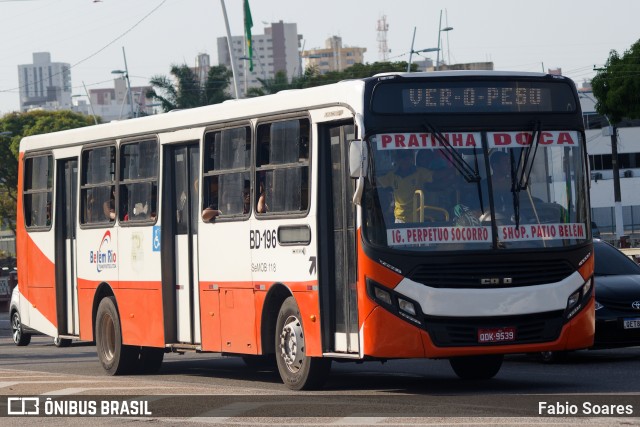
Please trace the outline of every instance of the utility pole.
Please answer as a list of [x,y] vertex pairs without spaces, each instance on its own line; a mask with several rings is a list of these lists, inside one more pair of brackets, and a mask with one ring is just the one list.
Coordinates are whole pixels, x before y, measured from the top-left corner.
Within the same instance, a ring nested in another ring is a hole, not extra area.
[[612,158],[613,185],[614,187],[614,204],[616,228],[616,236],[621,246],[623,245],[624,225],[621,200],[621,194],[617,142],[617,132],[618,128],[614,125],[610,125],[608,130],[610,131]]

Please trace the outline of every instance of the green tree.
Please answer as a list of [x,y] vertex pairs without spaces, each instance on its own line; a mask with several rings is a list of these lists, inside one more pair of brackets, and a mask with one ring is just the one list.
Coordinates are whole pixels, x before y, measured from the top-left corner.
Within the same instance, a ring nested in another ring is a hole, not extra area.
[[94,121],[93,117],[80,114],[67,110],[59,111],[33,111],[25,113],[16,112],[8,114],[0,118],[0,130],[3,134],[0,138],[0,221],[8,225],[15,234],[15,225],[17,194],[18,160],[19,150],[19,144],[22,137],[93,125]]
[[185,65],[172,65],[170,73],[174,78],[162,75],[153,76],[150,81],[150,85],[154,88],[147,92],[147,96],[160,102],[164,112],[176,109],[185,109],[218,103],[230,98],[225,92],[230,83],[231,73],[223,66],[214,66],[209,70],[206,82],[202,86],[196,74],[189,66]]
[[204,97],[205,105],[209,105],[219,103],[232,98],[227,92],[227,88],[229,87],[232,76],[232,72],[224,66],[214,66],[209,69],[207,80],[205,83],[204,92]]
[[624,118],[636,119],[640,117],[640,39],[621,56],[615,50],[611,51],[604,68],[600,69],[591,83],[597,102],[595,108],[598,113],[607,116],[613,124],[619,123]]
[[[315,67],[308,67],[303,75],[298,77],[293,77],[290,83],[284,71],[278,71],[273,79],[258,79],[262,86],[261,88],[250,88],[247,92],[247,97],[259,96],[276,93],[282,90],[291,89],[298,89],[325,85],[348,79],[353,79],[370,77],[377,74],[388,72],[405,72],[407,67],[407,62],[378,62],[371,64],[356,64],[342,71],[332,71],[321,75]],[[413,63],[412,68],[416,69],[417,66]]]

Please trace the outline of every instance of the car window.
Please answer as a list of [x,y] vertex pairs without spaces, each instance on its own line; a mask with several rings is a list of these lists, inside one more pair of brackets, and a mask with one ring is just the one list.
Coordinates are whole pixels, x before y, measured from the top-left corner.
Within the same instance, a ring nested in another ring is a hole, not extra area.
[[619,275],[640,274],[640,267],[619,250],[604,242],[600,241],[594,241],[595,259],[595,275]]

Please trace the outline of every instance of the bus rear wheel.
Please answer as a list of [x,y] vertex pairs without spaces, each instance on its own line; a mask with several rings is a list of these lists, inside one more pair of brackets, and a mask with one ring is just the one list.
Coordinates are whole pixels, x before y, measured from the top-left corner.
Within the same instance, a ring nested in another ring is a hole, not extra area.
[[114,297],[106,297],[101,300],[98,308],[96,316],[95,336],[96,348],[101,364],[107,373],[111,375],[118,375],[130,372],[138,358],[138,348],[122,344],[122,334],[121,325]]
[[449,359],[450,364],[457,376],[462,379],[469,380],[486,380],[494,377],[500,369],[503,362],[504,356],[502,355],[482,355],[478,356],[457,357]]
[[329,373],[331,365],[331,359],[310,357],[306,355],[305,338],[299,309],[293,297],[288,297],[283,303],[279,312],[276,325],[276,335],[275,339],[276,359],[279,373],[285,385],[292,390],[309,390],[321,387]]
[[72,340],[58,337],[54,337],[54,345],[59,348],[69,347],[72,343]]
[[140,347],[138,357],[136,371],[142,374],[152,374],[156,373],[160,370],[163,360],[165,352],[164,348],[146,347]]
[[264,355],[246,355],[242,356],[242,360],[249,369],[256,370],[267,370],[271,371],[275,370],[276,366],[276,359],[274,354],[268,354]]

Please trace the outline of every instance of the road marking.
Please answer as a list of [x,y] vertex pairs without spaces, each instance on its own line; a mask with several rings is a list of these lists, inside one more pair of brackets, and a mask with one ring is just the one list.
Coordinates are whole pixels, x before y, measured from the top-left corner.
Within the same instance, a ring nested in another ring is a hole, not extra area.
[[[118,390],[141,390],[146,389],[157,390],[162,389],[171,390],[177,387],[159,387],[155,386],[143,387],[138,386],[136,387],[98,387],[76,388],[66,388],[47,392],[39,394],[42,396],[51,395],[57,395],[61,396],[66,395],[71,395],[83,393],[89,391],[95,391]],[[146,396],[144,400],[148,400]]]
[[13,386],[20,384],[20,382],[0,382],[0,389]]
[[340,419],[330,423],[330,425],[374,425],[382,422],[386,420],[390,417],[397,417],[397,415],[391,415],[388,417],[376,417],[366,416],[369,414],[364,414],[360,415],[356,413],[346,417]]
[[187,421],[202,422],[217,424],[226,424],[229,422],[229,418],[240,416],[246,412],[255,409],[265,406],[270,405],[269,403],[236,402],[200,414],[196,417],[187,418]]

